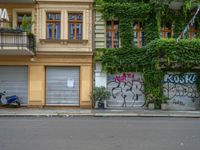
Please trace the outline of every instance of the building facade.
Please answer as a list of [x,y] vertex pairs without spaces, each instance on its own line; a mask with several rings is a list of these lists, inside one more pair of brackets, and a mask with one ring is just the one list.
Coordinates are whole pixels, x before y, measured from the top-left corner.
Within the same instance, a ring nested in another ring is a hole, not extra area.
[[[0,6],[8,11],[9,23],[0,23],[5,27],[0,29],[0,39],[1,43],[0,52],[0,91],[5,91],[9,94],[17,94],[21,100],[23,105],[31,107],[40,106],[38,107],[49,106],[65,106],[85,108],[91,108],[92,104],[90,96],[92,90],[93,76],[93,67],[92,63],[93,57],[93,21],[93,0],[59,0],[55,1],[51,0],[21,0],[17,1],[13,0],[2,0]],[[27,27],[28,19],[31,24],[30,32],[23,32],[20,30],[12,30],[7,28],[18,29],[22,27]]]
[[[109,92],[110,90],[111,96],[107,103],[107,108],[132,109],[144,109],[145,103],[145,99],[144,84],[143,80],[142,73],[138,72],[127,72],[116,74],[109,74],[102,70],[102,66],[100,61],[97,61],[95,71],[95,86],[98,87],[102,86],[106,87]],[[163,80],[163,91],[164,95],[168,98],[168,108],[172,110],[192,110],[200,108],[200,102],[199,100],[200,96],[196,86],[197,80],[197,75],[193,72],[188,72],[179,77],[179,72],[168,72],[165,76]],[[95,37],[95,49],[116,48],[121,48],[119,29],[120,23],[116,15],[114,20],[104,20],[103,16],[101,12],[95,11],[95,29],[94,33]],[[136,47],[141,48],[144,44],[144,25],[141,23],[137,17],[132,23],[133,41]],[[173,21],[169,22],[162,18],[160,31],[160,38],[173,38],[174,33],[174,29],[175,24]],[[187,38],[191,39],[196,37],[197,33],[196,25],[194,22],[193,26],[190,26],[187,34]],[[171,9],[177,9],[178,5],[182,5],[182,2],[175,3],[171,6]]]

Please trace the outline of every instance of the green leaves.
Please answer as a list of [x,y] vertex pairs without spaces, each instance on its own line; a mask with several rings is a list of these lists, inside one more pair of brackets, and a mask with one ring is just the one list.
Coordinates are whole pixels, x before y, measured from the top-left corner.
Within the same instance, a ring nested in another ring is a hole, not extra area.
[[[155,69],[159,69],[163,67],[174,68],[188,69],[188,66],[192,67],[200,64],[200,39],[186,40],[187,39],[180,40],[177,44],[175,39],[158,39],[151,42],[146,46],[142,48],[132,47],[124,47],[117,49],[98,49],[97,48],[96,53],[100,55],[96,55],[96,56],[105,66],[105,70],[109,72],[113,72],[114,71],[118,72],[129,71],[135,71],[136,68],[144,68],[148,67],[155,66]],[[162,64],[162,66],[158,65]]]
[[32,19],[30,16],[29,18],[25,15],[22,19],[22,23],[20,28],[24,31],[28,33],[31,33],[32,23]]
[[148,15],[148,14],[151,10],[150,5],[146,3],[140,2],[136,3],[132,3],[122,2],[123,3],[117,2],[115,3],[109,2],[101,4],[103,8],[102,12],[105,19],[120,18],[126,18],[128,17],[129,19],[140,18],[142,16]]
[[95,87],[93,90],[92,95],[91,93],[90,97],[93,102],[99,101],[100,102],[102,102],[110,98],[111,95],[109,91],[106,91],[106,88],[102,86],[100,87]]
[[121,46],[125,48],[130,48],[134,46],[133,38],[134,40],[133,31],[133,21],[131,19],[123,18],[121,19],[120,20],[119,26],[119,30],[121,41]]
[[200,62],[200,39],[186,40],[187,39],[180,40],[177,44],[175,39],[158,39],[154,40],[142,48],[132,47],[124,47],[116,49],[97,49],[96,52],[101,53],[98,57],[102,64],[105,71],[112,74],[126,72],[142,72],[144,76],[145,92],[147,94],[152,93],[156,99],[155,103],[158,108],[162,100],[163,95],[162,88],[162,81],[166,72],[167,71],[175,69],[181,72],[190,71],[195,67],[199,66]]
[[[103,69],[109,73],[134,72],[142,72],[144,76],[145,94],[152,94],[156,99],[155,103],[158,108],[161,103],[163,98],[162,81],[166,72],[166,71],[175,69],[182,72],[191,70],[192,69],[200,64],[200,39],[188,40],[184,39],[180,40],[177,44],[175,39],[160,39],[161,22],[173,23],[173,37],[177,38],[190,18],[192,14],[190,10],[198,5],[199,5],[200,0],[184,0],[181,10],[171,10],[170,3],[174,0],[97,0],[99,5],[101,5],[100,10],[103,14],[104,19],[119,19],[119,32],[121,44],[121,48],[115,49],[100,49],[96,50],[96,60],[102,61]],[[135,47],[133,40],[133,23],[137,21],[142,22],[143,34],[143,38],[145,47],[141,48]],[[200,16],[197,16],[195,25],[197,29],[196,37],[200,37]]]

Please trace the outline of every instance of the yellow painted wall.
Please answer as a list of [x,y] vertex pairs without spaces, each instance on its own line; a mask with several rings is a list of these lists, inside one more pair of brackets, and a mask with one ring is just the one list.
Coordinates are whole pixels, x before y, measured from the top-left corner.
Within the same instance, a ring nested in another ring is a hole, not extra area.
[[[35,4],[2,4],[1,7],[7,9],[10,20],[5,26],[11,26],[16,29],[17,23],[17,13],[26,12],[28,12],[32,14],[32,20],[33,24],[32,27],[32,31],[36,36],[36,43],[37,51],[40,52],[56,52],[54,51],[61,52],[92,52],[93,44],[93,21],[92,23],[93,17],[93,9],[92,0],[86,0],[82,1],[80,0],[80,2],[77,0],[77,1],[73,3],[70,1],[51,1],[53,2],[47,1],[42,1],[44,2],[39,1]],[[82,13],[83,15],[83,28],[82,42],[78,43],[70,42],[68,38],[69,33],[68,32],[68,13]],[[49,12],[57,12],[61,14],[61,36],[60,40],[56,41],[50,41],[46,39],[46,13]]]
[[90,65],[86,66],[81,66],[80,71],[80,80],[81,78],[80,82],[81,80],[80,89],[81,89],[80,94],[80,104],[82,108],[87,107],[85,108],[90,107],[92,107],[92,103],[90,99],[90,97],[92,89],[92,66]]
[[[36,38],[37,46],[37,50],[38,52],[45,51],[54,52],[52,51],[71,52],[92,52],[92,48],[93,24],[92,20],[93,16],[92,3],[71,3],[66,1],[66,3],[60,3],[56,1],[52,2],[54,3],[46,2],[38,2],[37,7],[36,16],[37,28],[36,26],[37,34]],[[71,13],[81,13],[83,14],[82,33],[83,33],[82,37],[82,41],[80,43],[72,42],[68,39],[69,35],[68,26],[69,26],[68,21],[68,14]],[[56,12],[61,14],[61,35],[60,40],[47,40],[46,35],[47,35],[46,14],[49,12]]]
[[43,106],[45,103],[45,67],[43,66],[34,66],[30,65],[29,68],[29,87],[28,92],[29,98],[28,105],[31,106]]
[[[89,96],[92,91],[93,76],[92,75],[92,68],[93,42],[93,3],[92,5],[93,0],[61,0],[55,1],[47,0],[38,0],[33,4],[4,4],[0,6],[3,8],[7,8],[11,23],[15,28],[17,21],[17,13],[20,12],[27,11],[32,13],[33,25],[32,29],[36,37],[36,55],[31,57],[32,56],[0,56],[0,65],[25,65],[29,67],[29,73],[28,106],[45,106],[45,87],[46,83],[45,78],[46,74],[45,70],[46,66],[67,66],[74,67],[72,66],[80,67],[80,108],[91,108],[92,104]],[[68,39],[68,13],[83,13],[83,41],[80,43],[70,43]],[[58,42],[46,40],[46,12],[61,12],[61,38]]]
[[45,84],[46,86],[46,80],[45,78],[46,74],[45,70],[46,66],[63,66],[67,67],[69,66],[71,67],[76,66],[80,67],[80,108],[92,108],[92,103],[90,99],[90,95],[92,91],[93,74],[92,73],[92,56],[54,56],[50,57],[44,56],[45,57],[40,56],[33,58],[26,56],[28,57],[15,57],[10,56],[4,57],[0,56],[0,65],[6,65],[17,66],[24,65],[28,66],[29,70],[28,79],[28,106],[31,107],[41,107],[45,106],[45,98],[46,100],[45,93],[46,89]]
[[9,27],[16,28],[17,26],[17,13],[27,12],[31,14],[32,14],[32,32],[35,33],[35,4],[11,4],[7,3],[9,4],[2,3],[4,4],[0,4],[1,8],[6,8],[9,16],[9,22],[7,23],[5,23],[5,27]]

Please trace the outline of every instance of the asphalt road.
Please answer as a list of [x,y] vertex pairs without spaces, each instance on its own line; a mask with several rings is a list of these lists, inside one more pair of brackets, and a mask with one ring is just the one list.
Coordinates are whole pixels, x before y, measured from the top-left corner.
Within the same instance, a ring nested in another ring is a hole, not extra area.
[[97,118],[82,117],[84,118],[0,118],[0,150],[200,150],[200,119],[168,118]]

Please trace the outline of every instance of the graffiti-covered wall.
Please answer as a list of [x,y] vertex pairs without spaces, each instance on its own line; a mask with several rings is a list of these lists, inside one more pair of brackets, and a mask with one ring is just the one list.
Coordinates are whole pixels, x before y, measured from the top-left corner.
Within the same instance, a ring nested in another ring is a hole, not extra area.
[[140,107],[144,106],[145,100],[143,92],[144,89],[143,84],[142,77],[140,73],[125,73],[121,74],[113,75],[108,75],[107,78],[107,88],[111,93],[111,97],[109,101],[108,99],[107,105],[108,103],[108,107]]
[[187,73],[183,74],[173,73],[167,73],[169,74],[165,75],[163,88],[164,90],[164,95],[169,98],[168,103],[168,108],[172,110],[190,110],[199,109],[200,105],[200,96],[197,90],[196,84],[197,80],[197,75],[194,73]]
[[[100,62],[96,68],[95,75],[95,85],[98,86],[106,86],[108,90],[111,94],[111,98],[107,102],[108,107],[112,108],[143,108],[145,102],[144,91],[144,87],[142,78],[142,74],[138,73],[125,73],[113,75],[109,75],[105,73],[102,73],[101,65]],[[175,73],[169,72],[169,73],[165,75],[163,82],[163,91],[165,96],[169,98],[168,103],[168,109],[171,110],[191,110],[200,109],[200,95],[198,91],[196,86],[197,80],[197,75],[194,73],[184,73],[186,74]]]

